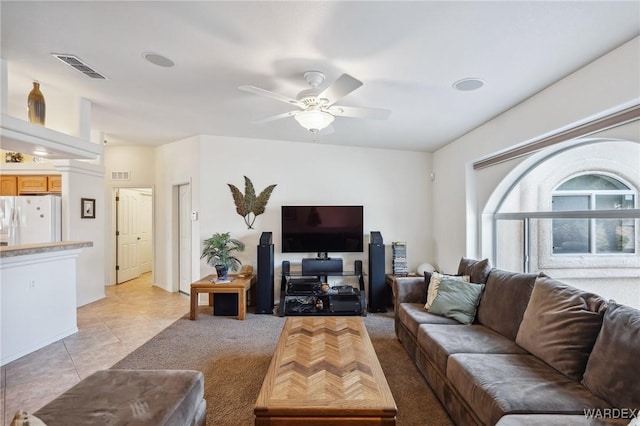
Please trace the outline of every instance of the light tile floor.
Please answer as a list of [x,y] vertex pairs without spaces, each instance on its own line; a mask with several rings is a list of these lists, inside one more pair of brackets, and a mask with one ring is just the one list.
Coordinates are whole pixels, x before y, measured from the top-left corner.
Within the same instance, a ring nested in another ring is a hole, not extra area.
[[34,412],[93,372],[110,367],[189,311],[189,300],[187,296],[175,293],[170,293],[152,285],[151,272],[117,286],[105,287],[106,298],[78,308],[77,313],[79,332],[47,346],[0,368],[0,425],[9,426],[14,413],[19,409]]

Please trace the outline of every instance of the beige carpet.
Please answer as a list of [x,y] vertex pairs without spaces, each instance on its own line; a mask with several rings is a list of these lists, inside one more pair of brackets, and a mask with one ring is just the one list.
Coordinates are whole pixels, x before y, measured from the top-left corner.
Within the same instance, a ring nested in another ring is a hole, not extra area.
[[[202,371],[205,376],[205,398],[207,402],[207,426],[220,425],[229,426],[254,424],[253,408],[285,319],[276,316],[248,314],[245,321],[222,317],[215,317],[203,306],[197,321],[189,321],[188,315],[177,321],[148,342],[116,364],[113,368],[156,369],[193,369]],[[366,326],[392,392],[398,408],[397,424],[402,426],[423,425],[445,426],[453,424],[394,334],[392,313],[380,314],[371,314],[364,318]]]

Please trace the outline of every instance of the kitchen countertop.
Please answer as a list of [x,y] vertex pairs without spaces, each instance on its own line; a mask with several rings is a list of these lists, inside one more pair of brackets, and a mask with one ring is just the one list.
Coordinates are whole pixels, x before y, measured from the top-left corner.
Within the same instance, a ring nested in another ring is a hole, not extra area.
[[88,247],[92,247],[94,242],[88,241],[58,241],[60,242],[55,242],[32,244],[5,246],[0,246],[0,258],[12,257],[26,255],[53,252],[76,249]]

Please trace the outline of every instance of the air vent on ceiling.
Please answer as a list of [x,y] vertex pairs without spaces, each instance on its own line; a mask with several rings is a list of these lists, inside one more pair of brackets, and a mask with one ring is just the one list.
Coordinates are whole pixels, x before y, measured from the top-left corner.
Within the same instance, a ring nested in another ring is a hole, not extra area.
[[111,180],[116,181],[129,181],[130,179],[130,172],[128,171],[112,171],[111,174]]
[[52,55],[71,67],[91,78],[98,79],[107,79],[105,77],[93,69],[77,57],[73,55],[63,54],[56,54],[52,54]]

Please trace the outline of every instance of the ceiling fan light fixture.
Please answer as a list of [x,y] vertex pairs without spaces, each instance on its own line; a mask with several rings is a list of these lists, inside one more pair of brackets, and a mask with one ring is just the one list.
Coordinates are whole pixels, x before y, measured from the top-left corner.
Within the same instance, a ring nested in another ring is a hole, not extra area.
[[297,113],[294,117],[299,124],[306,129],[313,133],[317,133],[327,127],[333,122],[335,117],[329,113],[317,110],[308,110]]

